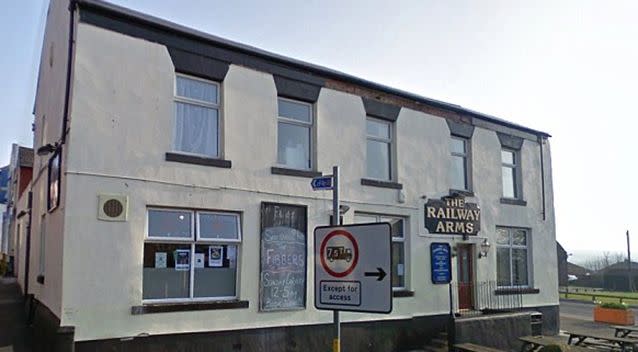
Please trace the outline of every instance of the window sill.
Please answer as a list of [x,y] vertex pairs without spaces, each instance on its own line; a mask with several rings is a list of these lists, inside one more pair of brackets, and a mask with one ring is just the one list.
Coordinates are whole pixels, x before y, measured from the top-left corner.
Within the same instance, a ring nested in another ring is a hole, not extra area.
[[301,177],[312,178],[322,176],[321,172],[306,170],[302,170],[294,169],[279,167],[272,167],[271,172],[272,174],[292,176]]
[[226,160],[206,157],[183,154],[170,152],[167,152],[165,156],[166,161],[186,163],[200,165],[216,167],[225,168],[231,168],[232,164],[230,160]]
[[229,309],[240,309],[249,307],[249,301],[233,300],[235,301],[212,301],[198,302],[176,303],[166,303],[146,304],[139,306],[135,306],[131,307],[131,314],[134,315],[171,312],[195,311],[206,310]]
[[541,292],[538,288],[524,287],[522,288],[499,288],[495,290],[495,295],[508,295],[527,294],[537,294]]
[[368,186],[378,187],[383,188],[387,188],[401,190],[403,187],[403,185],[399,183],[387,181],[383,181],[370,179],[362,178],[361,181],[361,185]]
[[527,202],[525,200],[509,198],[501,198],[500,201],[501,204],[505,204],[522,206],[526,206],[527,204]]
[[404,290],[399,290],[393,291],[393,297],[397,298],[404,297],[412,297],[416,294],[414,293],[416,292],[409,290],[402,289]]
[[450,195],[459,195],[467,197],[473,197],[475,196],[473,192],[474,191],[462,190],[454,189],[450,189],[449,192]]
[[44,285],[45,280],[45,276],[43,275],[38,275],[36,279],[37,283]]

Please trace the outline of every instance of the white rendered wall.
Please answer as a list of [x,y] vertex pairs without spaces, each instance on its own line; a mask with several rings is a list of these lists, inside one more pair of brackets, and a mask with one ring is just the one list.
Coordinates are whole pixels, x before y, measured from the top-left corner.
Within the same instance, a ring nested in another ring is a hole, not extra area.
[[[33,195],[29,271],[29,293],[33,295],[57,316],[61,316],[62,296],[62,257],[65,199],[64,191],[60,196],[60,206],[55,210],[49,212],[47,208],[47,173],[48,161],[52,154],[41,156],[34,152],[33,177],[31,183]],[[69,0],[50,0],[40,61],[38,81],[34,110],[34,151],[43,145],[59,143],[62,132],[66,80],[69,37]],[[44,284],[38,283],[36,279],[40,272],[41,225],[45,222]],[[62,171],[65,167],[67,148],[62,148]],[[62,176],[61,189],[66,189],[66,179]],[[28,193],[28,188],[23,195],[25,199]],[[21,267],[27,259],[23,258]],[[21,251],[23,257],[26,251]]]
[[[332,312],[316,311],[313,306],[313,227],[327,224],[331,206],[330,193],[310,191],[309,179],[271,174],[270,168],[276,163],[277,98],[273,77],[265,73],[232,65],[222,85],[224,148],[224,157],[232,162],[232,169],[225,169],[165,161],[164,155],[172,147],[174,69],[166,47],[80,23],[78,31],[71,131],[68,147],[64,245],[64,260],[62,325],[75,326],[76,340],[83,340],[151,334],[238,329],[286,325],[328,323],[332,321]],[[448,171],[449,131],[444,119],[403,108],[397,122],[398,181],[404,186],[405,203],[398,203],[399,191],[360,185],[365,174],[365,111],[360,97],[323,88],[316,104],[318,170],[328,173],[333,165],[341,165],[342,199],[351,209],[344,220],[351,223],[355,211],[407,216],[406,288],[415,291],[414,297],[395,298],[392,315],[343,314],[343,320],[398,319],[449,312],[447,286],[430,284],[429,244],[433,241],[461,242],[461,236],[434,237],[427,234],[423,221],[424,196],[436,199],[449,193]],[[219,310],[138,315],[130,315],[131,307],[142,304],[142,260],[147,206],[172,206],[241,211],[243,236],[241,247],[239,297],[250,302],[249,309]],[[547,220],[542,221],[539,144],[526,139],[522,149],[525,206],[501,205],[500,144],[495,132],[476,127],[472,141],[475,197],[467,200],[479,203],[482,210],[481,236],[495,243],[495,229],[497,225],[531,228],[533,286],[540,289],[540,294],[524,295],[526,306],[558,305],[555,243],[549,150],[545,149]],[[306,310],[260,313],[258,307],[260,204],[266,201],[308,205],[308,262]],[[129,218],[126,223],[97,221],[97,196],[102,193],[123,194],[129,196]],[[493,246],[487,258],[477,260],[477,281],[496,280],[496,251]],[[477,244],[481,238],[470,239]]]

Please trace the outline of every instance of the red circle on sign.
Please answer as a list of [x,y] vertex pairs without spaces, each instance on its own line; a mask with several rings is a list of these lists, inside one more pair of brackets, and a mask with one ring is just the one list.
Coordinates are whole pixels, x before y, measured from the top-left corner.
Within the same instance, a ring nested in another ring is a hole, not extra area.
[[[324,239],[321,244],[320,253],[320,257],[322,266],[326,272],[335,277],[344,277],[348,275],[353,271],[357,264],[358,260],[358,245],[354,237],[349,232],[342,230],[335,230],[328,234]],[[344,236],[349,239],[353,246],[354,252],[354,257],[352,263],[348,269],[342,272],[336,272],[329,268],[325,258],[324,253],[326,246],[328,242],[331,238],[339,235]]]

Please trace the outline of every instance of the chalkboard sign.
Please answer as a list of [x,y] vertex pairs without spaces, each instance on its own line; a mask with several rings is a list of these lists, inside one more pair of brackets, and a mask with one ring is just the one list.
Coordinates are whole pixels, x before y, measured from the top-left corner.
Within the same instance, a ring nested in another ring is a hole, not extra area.
[[307,222],[306,207],[300,206],[271,203],[262,203],[261,214],[261,236],[260,240],[261,246],[259,300],[260,311],[292,310],[305,308],[306,294],[307,236]]

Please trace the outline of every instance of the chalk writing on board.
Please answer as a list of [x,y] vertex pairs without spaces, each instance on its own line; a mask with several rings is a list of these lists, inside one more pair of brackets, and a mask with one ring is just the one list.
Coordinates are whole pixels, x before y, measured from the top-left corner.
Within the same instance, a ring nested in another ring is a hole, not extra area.
[[306,235],[298,230],[293,228],[282,226],[263,228],[261,239],[261,266],[260,289],[260,311],[274,310],[297,309],[305,307],[306,274]]

